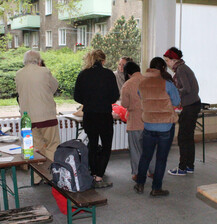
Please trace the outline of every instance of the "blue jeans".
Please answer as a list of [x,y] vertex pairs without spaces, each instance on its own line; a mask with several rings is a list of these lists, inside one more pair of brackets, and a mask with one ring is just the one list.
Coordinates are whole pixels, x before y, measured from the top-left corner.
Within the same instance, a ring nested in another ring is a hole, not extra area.
[[165,132],[151,131],[144,129],[143,134],[143,151],[140,159],[139,166],[138,170],[137,183],[141,184],[145,184],[147,171],[149,167],[150,162],[152,159],[155,147],[157,146],[156,161],[155,169],[154,174],[152,185],[152,189],[157,190],[162,188],[162,182],[165,171],[167,159],[170,150],[174,135],[175,128],[174,124],[170,130]]

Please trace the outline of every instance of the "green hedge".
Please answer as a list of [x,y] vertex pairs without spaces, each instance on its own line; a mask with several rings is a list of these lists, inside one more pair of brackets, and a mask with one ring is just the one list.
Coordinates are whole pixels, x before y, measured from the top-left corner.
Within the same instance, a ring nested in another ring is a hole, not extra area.
[[[84,55],[89,49],[82,50],[75,53],[70,49],[66,48],[62,48],[64,49],[54,51],[54,50],[44,52],[40,52],[43,60],[44,59],[46,66],[50,70],[54,77],[56,77],[59,83],[58,94],[72,98],[73,98],[74,87],[76,79],[78,74],[82,68],[82,59]],[[23,56],[25,52],[30,49],[23,47],[21,47],[15,50],[14,49],[4,52],[0,52],[0,99],[8,98],[12,97],[16,95],[16,90],[15,83],[14,79],[17,71],[23,67]]]
[[7,73],[3,73],[1,70],[0,72],[0,98],[5,99],[3,98],[8,98],[15,97],[16,93],[16,87],[14,77],[15,79],[15,72]]

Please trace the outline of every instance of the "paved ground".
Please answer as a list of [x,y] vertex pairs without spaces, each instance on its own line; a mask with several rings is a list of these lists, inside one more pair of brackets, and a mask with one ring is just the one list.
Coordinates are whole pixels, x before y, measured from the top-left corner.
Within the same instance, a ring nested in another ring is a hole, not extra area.
[[[163,188],[169,190],[170,194],[168,197],[154,198],[149,195],[152,181],[148,178],[143,194],[139,195],[134,192],[133,187],[135,183],[131,180],[129,154],[128,152],[113,152],[106,172],[106,179],[113,182],[113,187],[108,189],[102,189],[96,190],[108,198],[108,205],[97,207],[96,212],[97,220],[97,224],[217,224],[217,214],[216,210],[205,203],[196,196],[197,186],[217,183],[217,161],[216,142],[206,143],[206,163],[201,163],[202,155],[202,143],[196,143],[196,152],[195,173],[182,177],[175,177],[165,173]],[[60,212],[51,192],[51,188],[47,185],[42,185],[30,188],[22,188],[19,190],[20,202],[21,207],[33,205],[44,205],[53,216],[53,224],[67,224],[67,217]],[[178,163],[179,151],[177,145],[173,145],[170,153],[168,159],[167,169],[174,168]],[[30,183],[30,173],[26,171],[18,170],[17,174],[19,187],[29,185]],[[76,224],[92,224],[90,217],[85,219],[77,220],[72,223]],[[10,173],[8,169],[7,175],[8,183],[12,189]],[[9,195],[10,208],[14,208],[14,203],[13,198]],[[0,200],[1,208],[4,209],[2,202],[2,193],[0,188]]]
[[[16,106],[0,106],[0,118],[17,116],[20,116],[19,110],[19,106],[18,105]],[[62,105],[57,105],[57,113],[59,113],[61,111],[75,111],[76,109],[79,105],[80,104],[60,104]]]

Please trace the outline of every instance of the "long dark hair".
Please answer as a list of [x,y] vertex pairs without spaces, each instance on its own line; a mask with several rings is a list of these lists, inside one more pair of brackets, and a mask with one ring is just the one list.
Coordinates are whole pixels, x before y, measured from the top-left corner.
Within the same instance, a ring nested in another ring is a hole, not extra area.
[[128,74],[129,75],[131,75],[135,73],[136,72],[140,72],[140,68],[139,65],[135,64],[137,63],[130,61],[126,63],[124,67],[124,72],[125,80],[126,82],[129,78]]
[[167,65],[165,61],[160,57],[156,57],[152,59],[150,63],[150,68],[154,68],[160,70],[160,71],[162,78],[168,81],[174,82],[173,81],[173,79],[171,75],[166,71],[167,69]]

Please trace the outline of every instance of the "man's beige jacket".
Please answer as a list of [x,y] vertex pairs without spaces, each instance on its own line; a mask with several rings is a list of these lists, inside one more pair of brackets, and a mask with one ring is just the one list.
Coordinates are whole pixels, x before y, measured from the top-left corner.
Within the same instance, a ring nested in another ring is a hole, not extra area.
[[16,89],[19,96],[20,111],[22,116],[24,111],[28,112],[31,119],[32,123],[37,122],[47,121],[49,120],[56,119],[56,104],[53,98],[53,95],[56,91],[58,87],[58,83],[56,79],[52,75],[50,71],[46,67],[42,67],[35,64],[28,64],[17,72],[15,80],[16,82]]

